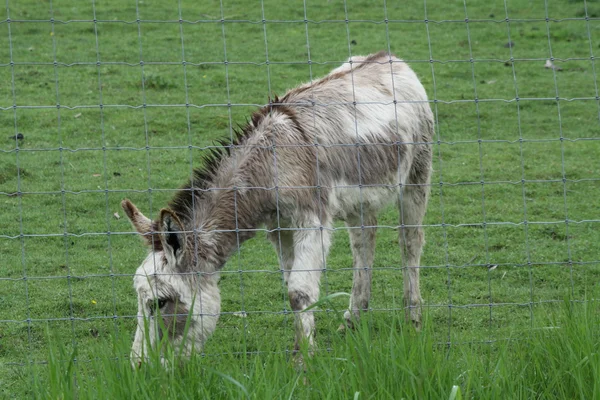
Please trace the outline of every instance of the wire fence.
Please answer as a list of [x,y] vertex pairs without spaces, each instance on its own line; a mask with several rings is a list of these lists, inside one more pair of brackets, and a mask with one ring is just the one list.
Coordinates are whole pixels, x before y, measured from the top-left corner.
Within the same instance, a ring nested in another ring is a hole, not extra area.
[[[510,332],[532,326],[537,316],[567,296],[576,302],[593,299],[600,275],[598,214],[600,101],[594,55],[600,45],[598,9],[587,1],[556,4],[545,0],[534,7],[516,2],[464,2],[458,5],[427,1],[403,5],[347,1],[278,3],[264,0],[250,6],[219,1],[201,5],[179,0],[171,6],[147,1],[109,2],[14,3],[7,0],[4,17],[0,16],[0,159],[1,241],[0,296],[6,307],[0,312],[1,364],[7,366],[46,359],[48,325],[67,343],[82,348],[115,335],[134,336],[137,308],[131,280],[145,253],[119,206],[121,199],[131,197],[145,214],[153,218],[203,162],[204,153],[224,147],[214,141],[225,137],[233,145],[236,127],[257,107],[266,106],[269,97],[305,82],[313,82],[351,57],[385,50],[396,54],[416,70],[427,91],[436,122],[431,196],[424,228],[427,240],[420,268],[425,311],[444,345],[508,339]],[[291,350],[293,319],[276,253],[261,236],[236,250],[222,272],[222,310],[214,344],[205,353],[276,351],[259,345],[272,340]],[[397,245],[398,211],[385,209],[377,222],[379,244],[373,266],[372,315],[386,317],[403,312],[401,272],[406,268]],[[346,233],[336,235],[322,278],[322,295],[351,289],[353,270]],[[333,308],[318,312],[326,348],[335,343],[334,332],[326,321],[337,321]],[[243,347],[226,347],[221,344],[243,336]],[[371,228],[335,224],[330,231]],[[267,228],[257,227],[249,231],[268,232]]]

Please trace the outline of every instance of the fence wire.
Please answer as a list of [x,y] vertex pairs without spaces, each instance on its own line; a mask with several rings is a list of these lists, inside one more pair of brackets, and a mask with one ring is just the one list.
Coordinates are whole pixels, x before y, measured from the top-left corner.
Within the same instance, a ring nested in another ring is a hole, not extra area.
[[[0,297],[8,306],[0,312],[1,366],[46,362],[48,340],[44,332],[48,325],[72,346],[85,347],[101,338],[123,335],[133,338],[138,303],[130,282],[145,251],[117,205],[123,197],[132,197],[146,215],[154,217],[202,163],[202,154],[224,147],[213,142],[225,136],[233,146],[236,128],[254,108],[266,106],[268,97],[304,82],[313,82],[354,55],[364,55],[382,50],[395,53],[417,71],[427,91],[435,117],[434,166],[427,217],[422,226],[427,240],[420,268],[424,309],[444,345],[506,340],[511,330],[533,326],[538,308],[553,307],[567,295],[574,301],[589,301],[600,275],[597,195],[600,184],[598,164],[600,105],[595,63],[599,20],[586,1],[555,6],[546,0],[533,11],[520,3],[472,1],[455,4],[424,0],[406,6],[405,14],[387,0],[371,6],[352,1],[283,5],[265,0],[244,8],[222,0],[201,6],[182,0],[170,6],[141,1],[109,2],[14,3],[6,0],[5,16],[0,22],[0,133],[0,178],[2,265],[0,272]],[[236,217],[237,250],[221,273],[223,306],[216,334],[244,344],[230,349],[207,345],[206,354],[277,352],[264,343],[286,337],[291,352],[293,322],[283,273],[272,250],[262,236],[274,232],[286,232],[277,212],[277,229],[241,229],[237,224],[237,196],[232,211]],[[401,272],[406,269],[397,246],[397,212],[384,211],[378,224],[354,226],[317,227],[334,232],[377,228],[379,240],[373,270],[372,316],[384,318],[403,313]],[[321,281],[322,295],[350,290],[353,270],[345,232],[335,236]],[[326,306],[316,313],[324,349],[336,342],[331,324],[340,311]],[[526,56],[518,49],[521,42],[543,47],[544,56]],[[279,189],[306,190],[315,186],[244,187],[243,189],[275,191],[279,205]],[[250,231],[261,235],[248,244],[241,245],[240,234]],[[175,48],[178,56],[166,61],[161,55]]]

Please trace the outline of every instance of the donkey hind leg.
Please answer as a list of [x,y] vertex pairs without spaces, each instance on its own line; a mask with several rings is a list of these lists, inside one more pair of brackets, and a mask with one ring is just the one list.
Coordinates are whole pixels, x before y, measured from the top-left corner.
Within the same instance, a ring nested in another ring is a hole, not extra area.
[[420,258],[424,242],[424,235],[422,224],[426,209],[428,193],[428,186],[424,185],[412,185],[404,187],[402,194],[400,209],[400,222],[401,228],[399,232],[399,243],[405,265],[403,269],[404,287],[404,302],[406,319],[413,322],[417,330],[421,327],[421,299],[419,283],[419,278]]
[[285,283],[288,283],[290,271],[293,265],[294,259],[293,231],[287,230],[271,230],[267,235],[268,238],[274,246],[279,262],[280,267]]
[[315,330],[314,315],[312,311],[302,312],[308,307],[316,302],[319,297],[319,284],[321,272],[330,247],[330,222],[323,221],[323,225],[319,224],[317,217],[313,223],[305,225],[294,233],[294,259],[288,280],[288,292],[291,308],[295,315],[296,327],[296,333],[295,350],[299,350],[301,341],[307,340],[310,349],[314,347],[314,336]]
[[[355,323],[359,320],[361,312],[368,310],[371,293],[372,269],[375,251],[376,231],[377,220],[375,215],[364,215],[362,221],[359,217],[346,221],[346,225],[349,229],[350,244],[353,257],[353,284],[349,308],[344,315],[347,328],[353,328]],[[343,324],[340,329],[344,328]]]

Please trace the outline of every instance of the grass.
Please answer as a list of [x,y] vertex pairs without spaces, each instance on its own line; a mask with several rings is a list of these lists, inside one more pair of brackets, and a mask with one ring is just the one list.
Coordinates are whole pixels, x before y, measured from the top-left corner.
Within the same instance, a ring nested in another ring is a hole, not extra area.
[[[132,340],[136,305],[130,277],[146,252],[120,211],[119,202],[128,196],[148,215],[155,215],[200,162],[204,148],[224,137],[258,105],[266,103],[269,96],[324,74],[353,54],[368,54],[388,47],[416,70],[431,97],[437,125],[432,195],[426,220],[426,245],[422,261],[422,294],[426,301],[429,328],[421,336],[399,326],[395,318],[402,313],[400,255],[396,242],[397,213],[391,208],[380,214],[370,327],[366,332],[373,346],[366,371],[379,371],[382,380],[362,381],[354,365],[336,358],[356,360],[361,336],[338,337],[336,313],[326,306],[318,316],[319,355],[312,362],[329,381],[330,397],[354,397],[354,390],[365,395],[375,385],[416,398],[411,376],[421,377],[425,397],[448,396],[454,384],[460,384],[462,394],[498,393],[490,377],[470,386],[461,379],[463,371],[493,371],[479,362],[504,359],[502,374],[494,375],[514,397],[534,397],[516,383],[513,367],[522,366],[518,348],[493,346],[486,342],[530,335],[557,310],[565,295],[575,302],[593,298],[600,278],[600,235],[597,200],[600,186],[599,104],[594,56],[600,46],[599,21],[584,18],[600,11],[597,3],[579,1],[540,3],[496,1],[468,1],[467,6],[441,1],[374,4],[364,1],[306,2],[306,18],[303,1],[264,1],[264,8],[241,1],[181,2],[180,8],[155,1],[109,2],[11,3],[0,21],[0,95],[0,395],[7,398],[35,397],[50,389],[52,397],[67,389],[64,377],[74,372],[82,398],[90,394],[82,382],[92,389],[120,371],[141,397],[179,388],[161,387],[165,373],[155,369],[133,375],[123,357]],[[208,383],[193,393],[243,396],[243,390],[223,376],[237,380],[253,396],[290,397],[310,397],[318,378],[308,386],[296,385],[297,373],[286,365],[293,338],[292,319],[274,252],[260,234],[235,254],[223,271],[221,285],[223,313],[216,333],[204,350],[206,357],[191,361],[189,372],[200,372]],[[346,233],[337,233],[322,283],[322,295],[350,290],[352,273]],[[568,339],[574,347],[578,338],[567,333],[553,357],[569,361],[553,368],[546,381],[567,376],[586,356],[562,354]],[[414,349],[430,353],[420,362],[391,365],[391,355]],[[442,375],[438,389],[420,368],[432,368]],[[584,393],[598,393],[593,380],[580,380]],[[545,61],[553,56],[561,72],[543,68]],[[176,376],[188,385],[203,385],[205,381]],[[453,343],[450,359],[438,344]],[[353,373],[350,385],[342,387],[344,373]],[[565,384],[569,399],[580,392]],[[77,362],[66,369],[75,350]],[[114,361],[97,361],[99,354]],[[393,379],[383,376],[389,366]],[[540,366],[549,365],[540,353]],[[541,377],[526,375],[534,383]]]
[[32,384],[35,394],[41,398],[90,399],[123,398],[141,399],[161,397],[167,399],[196,398],[312,398],[316,399],[423,398],[452,399],[452,393],[469,398],[485,399],[502,398],[597,398],[600,393],[600,384],[597,379],[600,365],[597,303],[572,303],[568,301],[546,309],[546,316],[533,328],[515,332],[503,341],[459,347],[449,347],[433,342],[435,325],[429,320],[421,334],[405,328],[397,318],[373,319],[362,323],[356,331],[337,336],[331,350],[305,359],[304,368],[297,368],[285,349],[260,355],[240,355],[224,354],[214,357],[195,357],[183,362],[174,362],[177,367],[164,368],[157,353],[151,354],[152,361],[138,370],[131,369],[123,356],[131,345],[125,340],[113,340],[110,350],[105,346],[96,348],[99,356],[77,368],[80,372],[75,374],[76,352],[70,353],[61,346],[50,345],[48,372],[33,365]]

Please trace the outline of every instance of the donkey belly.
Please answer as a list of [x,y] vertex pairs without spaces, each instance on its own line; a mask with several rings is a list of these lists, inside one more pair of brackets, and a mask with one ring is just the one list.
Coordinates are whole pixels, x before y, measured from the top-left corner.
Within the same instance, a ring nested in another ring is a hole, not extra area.
[[398,185],[389,180],[378,184],[364,185],[353,184],[343,181],[339,181],[333,184],[330,190],[328,199],[329,213],[336,219],[346,220],[350,218],[373,214],[387,205],[398,199]]

